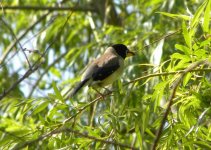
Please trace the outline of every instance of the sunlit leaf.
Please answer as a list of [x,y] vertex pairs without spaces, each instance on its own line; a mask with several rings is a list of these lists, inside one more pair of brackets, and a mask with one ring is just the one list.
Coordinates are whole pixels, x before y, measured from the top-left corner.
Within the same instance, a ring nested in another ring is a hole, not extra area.
[[187,47],[183,45],[177,44],[175,46],[176,49],[180,50],[186,54],[186,55],[190,55],[191,53],[191,52],[190,48]]
[[52,85],[57,98],[63,102],[64,102],[63,96],[62,96],[60,91],[57,87],[55,82],[52,82]]
[[60,78],[61,76],[61,72],[57,69],[53,67],[51,67],[50,72],[56,76]]
[[46,109],[47,106],[48,108],[49,102],[41,102],[43,103],[39,103],[39,105],[35,107],[34,111],[33,109],[33,114],[35,114],[39,113],[45,109]]
[[164,91],[166,87],[169,82],[168,81],[164,81],[159,83],[154,87],[154,92],[152,97],[155,101],[154,110],[155,112],[158,106],[159,106],[160,102],[162,99],[164,95]]
[[186,43],[189,48],[191,49],[191,36],[188,31],[188,27],[187,27],[185,22],[183,21],[182,25],[183,35]]
[[190,61],[190,57],[188,55],[184,55],[179,53],[175,53],[171,55],[172,60],[173,58],[178,59],[180,59],[184,61],[185,62],[186,62]]
[[206,5],[208,1],[206,1],[208,0],[204,1],[204,3],[199,7],[194,15],[194,16],[191,22],[190,26],[192,29],[195,25],[196,27],[198,23],[199,23],[201,14],[202,14]]
[[186,15],[173,14],[165,12],[156,12],[166,16],[173,18],[177,18],[185,20],[190,20],[190,17]]
[[187,73],[183,79],[183,86],[186,86],[187,82],[188,83],[192,76],[192,73]]

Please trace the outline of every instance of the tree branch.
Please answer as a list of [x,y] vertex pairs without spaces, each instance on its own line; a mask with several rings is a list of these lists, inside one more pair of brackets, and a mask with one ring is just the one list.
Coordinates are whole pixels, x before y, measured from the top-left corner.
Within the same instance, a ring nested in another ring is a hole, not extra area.
[[179,78],[175,81],[172,87],[172,92],[168,100],[168,102],[169,102],[165,112],[163,118],[161,122],[161,124],[156,135],[154,142],[152,146],[152,150],[156,150],[157,145],[161,136],[163,128],[166,122],[167,117],[170,111],[170,109],[173,103],[173,100],[175,96],[177,88],[182,80],[183,78],[186,74],[187,73],[191,71],[198,66],[204,64],[208,64],[208,60],[201,60],[203,61],[199,61],[192,64],[187,68],[183,71]]
[[11,87],[3,92],[0,96],[0,100],[1,100],[14,89],[16,89],[14,88],[18,85],[24,80],[28,77],[39,68],[42,63],[41,61],[38,65],[35,65],[35,63],[32,67],[31,65],[31,68],[27,70],[23,76],[14,83],[13,83]]
[[[125,85],[127,85],[131,83],[138,82],[138,81],[152,77],[161,76],[166,76],[176,74],[180,74],[185,72],[187,70],[178,70],[180,71],[165,72],[160,73],[148,74],[149,75],[139,77],[124,84]],[[194,69],[187,72],[201,72],[206,71],[210,72],[211,70],[211,68],[206,68],[202,69]]]
[[132,147],[128,145],[121,143],[117,143],[119,142],[105,140],[102,138],[95,137],[87,134],[88,133],[82,133],[78,131],[71,129],[73,128],[64,127],[60,127],[62,128],[58,128],[44,135],[42,135],[36,139],[29,141],[27,141],[21,144],[17,144],[12,150],[18,150],[23,148],[27,146],[32,144],[33,143],[37,142],[52,136],[52,135],[57,134],[64,132],[70,132],[81,137],[93,140],[97,142],[101,142],[106,144],[110,144],[116,146],[133,150],[138,150],[138,148]]
[[82,11],[86,12],[90,11],[92,12],[96,12],[96,10],[91,7],[88,6],[84,7],[79,6],[75,7],[59,7],[53,6],[55,7],[49,6],[3,6],[3,9],[6,10],[26,10],[30,11],[28,10],[39,11],[47,11],[45,10],[50,11]]

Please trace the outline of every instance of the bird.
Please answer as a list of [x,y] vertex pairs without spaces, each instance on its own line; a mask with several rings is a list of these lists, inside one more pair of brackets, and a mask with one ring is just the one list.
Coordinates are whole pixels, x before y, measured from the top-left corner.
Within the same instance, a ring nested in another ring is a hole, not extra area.
[[112,45],[106,49],[103,55],[96,59],[90,64],[87,67],[81,78],[81,80],[72,91],[71,90],[70,97],[71,97],[75,96],[78,91],[82,88],[88,85],[88,86],[94,88],[97,92],[99,92],[95,89],[100,87],[103,88],[111,84],[120,77],[123,72],[124,68],[124,62],[125,58],[132,56],[136,55],[135,54],[134,52],[129,50],[124,44],[116,44]]

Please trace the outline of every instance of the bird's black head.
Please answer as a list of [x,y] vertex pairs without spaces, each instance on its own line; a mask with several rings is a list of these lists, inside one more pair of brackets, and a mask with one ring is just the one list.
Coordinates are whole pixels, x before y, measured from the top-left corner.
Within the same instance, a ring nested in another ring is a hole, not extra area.
[[127,54],[129,50],[124,44],[115,44],[111,46],[115,49],[116,53],[124,59],[127,57]]

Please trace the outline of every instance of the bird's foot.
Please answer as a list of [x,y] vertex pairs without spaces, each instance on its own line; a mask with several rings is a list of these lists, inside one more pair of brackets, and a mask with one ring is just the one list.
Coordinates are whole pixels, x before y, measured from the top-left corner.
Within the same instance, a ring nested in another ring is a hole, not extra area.
[[93,88],[97,93],[98,95],[104,99],[105,99],[105,95],[98,91],[97,89]]

